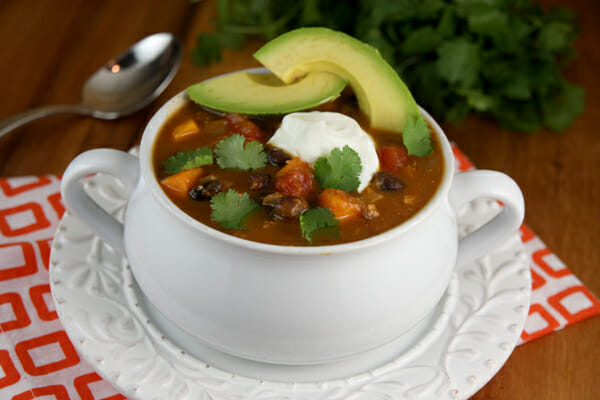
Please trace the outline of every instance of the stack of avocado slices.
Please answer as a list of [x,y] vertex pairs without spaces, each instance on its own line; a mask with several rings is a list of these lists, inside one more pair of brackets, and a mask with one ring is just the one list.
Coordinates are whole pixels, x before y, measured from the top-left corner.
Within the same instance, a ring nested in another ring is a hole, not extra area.
[[205,107],[223,112],[253,115],[282,114],[309,109],[337,98],[349,82],[358,100],[359,108],[368,116],[371,128],[401,133],[409,119],[420,117],[419,109],[409,90],[394,70],[383,58],[375,48],[344,33],[324,28],[314,27],[297,29],[286,33],[267,43],[254,54],[255,58],[272,73],[255,74],[247,72],[238,72],[222,76],[193,85],[188,88],[188,94],[191,100]]

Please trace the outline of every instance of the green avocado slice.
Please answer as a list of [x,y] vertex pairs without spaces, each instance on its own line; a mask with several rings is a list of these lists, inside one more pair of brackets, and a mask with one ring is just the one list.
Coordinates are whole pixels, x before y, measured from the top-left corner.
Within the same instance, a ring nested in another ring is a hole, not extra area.
[[419,109],[410,92],[393,68],[384,60],[377,49],[344,33],[325,28],[314,27],[297,29],[286,33],[268,42],[255,53],[254,57],[285,83],[291,82],[309,72],[322,71],[331,72],[349,81],[357,97],[360,109],[368,116],[372,127],[393,132],[402,132],[408,118],[419,115]]
[[231,113],[240,113],[252,115],[269,114],[283,114],[312,108],[337,97],[347,84],[345,80],[333,74],[326,72],[318,72],[310,73],[302,78],[286,84],[270,73],[256,74],[245,72],[237,72],[194,84],[187,89],[189,98],[196,103],[215,110]]

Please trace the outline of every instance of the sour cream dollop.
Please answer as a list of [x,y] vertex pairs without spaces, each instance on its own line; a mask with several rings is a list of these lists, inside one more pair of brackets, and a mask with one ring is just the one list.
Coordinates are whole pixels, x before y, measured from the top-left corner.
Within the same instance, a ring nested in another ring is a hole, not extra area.
[[358,191],[362,191],[369,183],[373,175],[379,169],[379,162],[374,142],[371,136],[363,130],[355,120],[341,113],[312,111],[314,112],[298,112],[289,114],[284,117],[280,127],[271,138],[268,143],[287,152],[291,155],[299,158],[312,165],[319,157],[329,155],[334,148],[342,149],[346,144],[358,154],[361,160],[362,169],[359,177],[360,183]]

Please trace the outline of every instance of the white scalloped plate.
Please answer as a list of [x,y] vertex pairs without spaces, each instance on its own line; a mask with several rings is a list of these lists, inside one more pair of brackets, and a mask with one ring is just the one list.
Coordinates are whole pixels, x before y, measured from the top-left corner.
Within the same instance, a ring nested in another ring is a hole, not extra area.
[[[61,222],[54,240],[51,256],[50,283],[57,311],[67,333],[82,356],[106,379],[131,399],[209,400],[274,399],[316,400],[441,399],[468,398],[488,382],[508,358],[517,343],[528,313],[531,281],[528,258],[517,235],[467,268],[455,273],[446,294],[431,314],[403,337],[378,349],[337,363],[314,366],[281,366],[257,363],[222,354],[207,347],[173,325],[149,304],[137,286],[125,259],[105,244],[76,218],[67,212]],[[122,218],[126,202],[122,188],[114,178],[99,175],[88,181],[86,189],[102,206],[118,218]],[[473,230],[499,211],[499,206],[495,201],[480,200],[465,208],[459,218],[461,233]]]

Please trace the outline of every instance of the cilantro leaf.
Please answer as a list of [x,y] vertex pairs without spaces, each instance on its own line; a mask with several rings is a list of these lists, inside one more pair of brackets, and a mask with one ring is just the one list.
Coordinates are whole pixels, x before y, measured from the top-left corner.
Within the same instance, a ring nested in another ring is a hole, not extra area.
[[401,47],[404,54],[409,55],[428,53],[435,50],[439,45],[442,39],[442,37],[440,33],[434,30],[433,26],[425,26],[411,31],[406,37]]
[[322,188],[329,188],[340,189],[349,192],[356,190],[360,184],[359,177],[362,167],[360,158],[357,153],[347,145],[341,150],[335,147],[327,157],[319,157],[314,164],[315,177]]
[[585,94],[584,90],[577,86],[565,82],[554,97],[542,100],[542,112],[544,124],[550,129],[558,131],[566,128],[573,123],[574,118],[582,113],[584,108],[584,98]]
[[469,13],[467,19],[468,25],[471,31],[485,36],[495,36],[503,34],[508,28],[508,16],[506,13],[491,5],[481,5],[478,7],[474,7]]
[[437,72],[439,76],[447,81],[451,84],[455,84],[464,88],[472,87],[478,78],[480,65],[479,46],[466,37],[460,37],[443,42],[437,51],[438,56],[437,63]]
[[513,130],[525,132],[533,132],[540,129],[540,120],[538,106],[532,102],[520,102],[520,104],[516,104],[506,101],[497,109],[493,110],[494,116],[503,128],[509,130]]
[[250,141],[246,143],[246,138],[238,133],[233,135],[221,141],[216,145],[215,152],[217,164],[222,168],[227,169],[240,169],[244,170],[259,169],[267,165],[267,156],[261,143],[257,141]]
[[336,237],[339,236],[339,221],[335,217],[331,210],[325,207],[318,207],[309,209],[302,213],[299,218],[302,234],[310,243],[312,243],[313,237],[317,232],[330,229]]
[[565,50],[573,40],[574,32],[573,27],[568,23],[553,21],[547,24],[540,29],[538,35],[538,42],[540,47],[552,52],[559,52]]
[[485,111],[491,108],[494,104],[494,99],[490,96],[478,89],[466,89],[464,90],[457,91],[458,94],[465,97],[467,104],[474,109],[478,111]]
[[243,229],[243,221],[248,215],[259,207],[257,203],[249,197],[248,193],[241,194],[230,188],[226,193],[221,192],[212,197],[210,204],[212,210],[211,214],[211,218],[220,225],[223,229]]
[[445,0],[422,0],[418,2],[417,11],[416,17],[420,19],[437,18],[442,9],[445,7]]
[[408,154],[423,157],[429,154],[433,151],[431,140],[431,134],[427,123],[423,116],[419,114],[418,116],[409,117],[405,125],[402,135],[404,144],[408,151]]
[[213,159],[212,150],[207,147],[203,147],[192,150],[183,152],[179,152],[167,159],[163,164],[166,171],[172,175],[181,171],[205,165],[209,165],[213,163]]
[[436,30],[442,37],[447,38],[451,37],[455,34],[457,22],[457,18],[455,14],[455,10],[453,5],[446,5],[446,6],[441,15],[437,24]]
[[235,32],[229,32],[217,29],[216,33],[218,40],[219,44],[224,47],[233,50],[238,50],[242,47],[246,40],[246,36],[243,34]]
[[201,66],[209,64],[214,61],[221,61],[222,55],[217,35],[204,32],[197,35],[196,40],[196,47],[191,52],[191,57],[194,64]]

